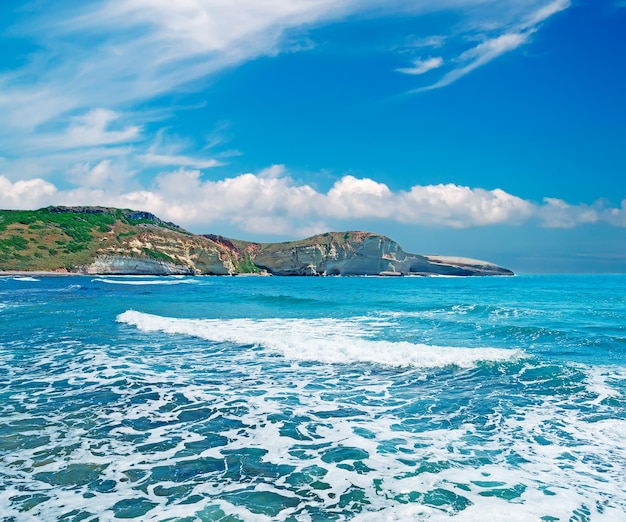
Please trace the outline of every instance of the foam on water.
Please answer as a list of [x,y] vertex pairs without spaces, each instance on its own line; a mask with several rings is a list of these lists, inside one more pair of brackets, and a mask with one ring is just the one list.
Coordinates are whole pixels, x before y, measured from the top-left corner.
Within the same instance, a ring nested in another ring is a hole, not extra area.
[[30,276],[14,276],[11,278],[15,281],[30,282],[40,282],[41,280],[37,278]]
[[[415,370],[408,370],[400,383],[396,374],[345,374],[332,369],[323,376],[296,363],[273,373],[235,358],[207,357],[202,346],[178,349],[178,364],[173,353],[155,352],[149,363],[104,346],[82,347],[72,342],[50,347],[28,369],[35,384],[28,393],[12,393],[2,405],[2,446],[13,445],[3,462],[4,487],[0,489],[0,512],[17,520],[53,521],[71,513],[108,522],[122,518],[157,521],[181,518],[219,519],[230,515],[235,520],[464,520],[574,520],[623,521],[626,419],[598,419],[572,407],[568,397],[527,397],[528,405],[508,412],[508,403],[514,398],[496,390],[482,399],[493,409],[482,414],[474,397],[487,383],[473,377],[478,370],[459,370],[457,386],[466,379],[466,394],[453,409],[441,408],[442,383],[416,380]],[[587,393],[581,400],[591,405],[605,391]],[[202,376],[219,369],[228,377],[216,381]],[[13,371],[11,389],[28,376]],[[420,389],[418,396],[399,393],[406,386]],[[519,375],[527,377],[533,366],[525,366]],[[205,369],[200,375],[194,368],[202,364]]]
[[380,330],[375,319],[336,320],[331,318],[313,319],[232,319],[228,320],[208,319],[183,319],[159,316],[130,310],[118,316],[117,321],[137,327],[140,331],[190,335],[215,342],[229,342],[246,345],[258,345],[278,353],[291,360],[302,360],[329,363],[371,363],[397,367],[415,367],[430,368],[454,365],[461,367],[472,367],[480,362],[505,362],[515,360],[523,356],[523,351],[493,348],[469,348],[440,346],[372,339]]

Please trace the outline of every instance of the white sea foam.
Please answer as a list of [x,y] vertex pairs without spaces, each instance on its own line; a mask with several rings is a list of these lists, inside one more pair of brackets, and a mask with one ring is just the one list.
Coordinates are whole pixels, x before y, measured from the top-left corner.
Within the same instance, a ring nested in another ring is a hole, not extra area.
[[622,394],[611,384],[611,380],[616,379],[623,381],[626,380],[626,370],[622,367],[609,367],[598,366],[594,367],[585,367],[587,390],[597,397],[592,402],[595,404],[600,404],[605,401],[612,398],[619,398]]
[[380,364],[395,367],[411,367],[432,368],[453,365],[461,367],[472,367],[481,362],[504,362],[514,360],[523,356],[523,351],[486,347],[478,348],[453,347],[390,341],[374,338],[378,332],[376,320],[368,322],[362,318],[351,320],[339,320],[330,318],[312,319],[231,319],[227,320],[209,319],[181,319],[148,314],[130,310],[119,315],[116,320],[136,327],[142,331],[189,335],[215,342],[230,342],[238,344],[259,346],[280,354],[290,360],[317,361],[327,363],[351,363],[356,362]]
[[41,280],[40,279],[30,276],[15,276],[14,275],[13,280],[17,281],[30,282],[38,282]]
[[[345,379],[346,368],[331,367],[325,372],[292,366],[273,373],[271,368],[241,364],[238,358],[203,359],[203,349],[191,348],[180,354],[155,352],[147,362],[105,348],[67,343],[39,353],[34,380],[49,384],[11,398],[35,406],[63,396],[66,403],[82,408],[78,411],[50,410],[39,432],[31,426],[32,439],[44,434],[49,439],[36,448],[30,443],[8,453],[4,462],[7,488],[0,492],[0,512],[17,520],[55,521],[77,509],[103,521],[119,520],[112,510],[118,503],[140,498],[155,506],[136,520],[159,521],[184,518],[225,519],[229,516],[248,521],[320,520],[320,512],[344,521],[408,520],[481,522],[487,520],[533,521],[552,520],[624,521],[625,420],[591,421],[564,396],[526,397],[532,402],[510,411],[506,400],[493,416],[493,426],[486,430],[480,416],[467,415],[462,423],[455,424],[448,409],[437,410],[436,405],[446,398],[446,390],[413,379],[407,383],[414,391],[407,396],[398,393],[396,376],[363,375]],[[325,319],[314,323],[323,335],[333,335],[346,326],[346,336],[375,343],[376,326],[363,321],[333,321]],[[40,474],[68,475],[68,468],[99,467],[98,480],[115,484],[111,491],[94,490],[79,477],[64,486],[45,482]],[[259,513],[259,503],[241,498],[281,496],[299,502],[297,507],[286,506],[275,516]],[[230,463],[223,469],[184,476],[185,470],[202,470],[202,458]],[[121,320],[169,323],[169,318],[133,313]],[[338,508],[338,501],[356,491],[365,498],[352,513],[350,502]],[[85,397],[112,391],[106,407],[93,407]],[[5,411],[7,422],[32,422],[33,414]],[[49,497],[25,512],[28,491]],[[478,394],[470,400],[498,408],[498,401]],[[298,482],[314,468],[320,475],[309,482]],[[219,444],[206,444],[214,431],[224,438]],[[65,367],[60,353],[77,350]],[[425,402],[423,413],[410,409],[413,401]],[[217,367],[227,378],[206,379]],[[199,383],[192,367],[205,363]],[[320,510],[311,516],[300,510],[304,505]],[[454,495],[461,499],[462,510],[454,511]],[[351,448],[357,456],[332,456]],[[451,381],[449,387],[464,389],[462,383]],[[218,321],[225,330],[234,323]],[[282,326],[299,328],[296,320]],[[246,457],[256,450],[262,457]],[[211,514],[218,507],[225,515]],[[456,375],[473,375],[471,370]]]
[[91,281],[109,284],[126,285],[171,285],[186,284],[191,282],[191,280],[178,278],[173,279],[168,276],[167,278],[163,277],[158,279],[125,279],[95,278]]

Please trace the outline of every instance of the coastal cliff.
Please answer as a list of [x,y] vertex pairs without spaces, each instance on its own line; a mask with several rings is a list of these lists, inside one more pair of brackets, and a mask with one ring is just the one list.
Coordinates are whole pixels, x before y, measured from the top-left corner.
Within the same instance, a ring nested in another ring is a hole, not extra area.
[[43,271],[94,274],[171,275],[231,275],[255,273],[288,276],[340,275],[344,276],[363,275],[399,276],[404,275],[450,275],[454,276],[513,275],[512,271],[487,262],[465,258],[424,255],[406,253],[398,243],[384,236],[367,232],[329,232],[298,241],[279,243],[258,243],[236,240],[217,235],[194,235],[177,225],[162,220],[148,212],[101,207],[48,207],[34,211],[0,211],[0,272],[23,271]]
[[366,232],[323,233],[299,242],[271,244],[263,246],[254,258],[255,264],[273,274],[280,275],[382,275],[389,276],[412,275],[444,275],[459,276],[482,275],[513,275],[509,270],[486,262],[464,258],[453,258],[406,253],[398,243],[384,236]]

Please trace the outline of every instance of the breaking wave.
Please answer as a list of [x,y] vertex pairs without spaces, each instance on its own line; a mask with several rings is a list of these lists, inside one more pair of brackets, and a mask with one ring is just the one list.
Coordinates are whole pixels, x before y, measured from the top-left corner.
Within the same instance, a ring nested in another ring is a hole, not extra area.
[[507,362],[516,360],[524,356],[523,350],[486,347],[478,348],[456,347],[377,339],[376,335],[380,333],[376,321],[360,318],[349,320],[341,320],[329,318],[313,319],[263,319],[255,320],[247,318],[222,320],[218,319],[185,319],[160,316],[129,310],[119,315],[116,321],[133,326],[144,332],[159,332],[192,336],[215,342],[230,342],[235,344],[259,346],[279,354],[290,360],[312,361],[341,364],[350,363],[369,363],[395,367],[435,368],[449,366],[468,368],[482,362]]

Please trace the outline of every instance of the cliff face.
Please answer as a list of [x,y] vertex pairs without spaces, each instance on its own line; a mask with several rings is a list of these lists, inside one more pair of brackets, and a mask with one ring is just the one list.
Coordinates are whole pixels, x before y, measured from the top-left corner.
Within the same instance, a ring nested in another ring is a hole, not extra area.
[[87,274],[100,275],[144,275],[148,274],[153,275],[195,275],[195,273],[191,268],[163,261],[159,261],[154,259],[107,255],[103,255],[95,258],[91,264],[84,267],[79,271]]
[[454,258],[438,256],[428,256],[406,253],[398,243],[384,236],[369,233],[355,232],[331,233],[315,236],[301,242],[266,245],[254,258],[255,264],[273,274],[280,275],[443,275],[465,276],[474,275],[512,275],[512,271],[486,262],[464,258]]
[[213,275],[230,275],[244,273],[264,273],[276,275],[460,275],[512,275],[511,271],[489,263],[470,259],[408,254],[394,241],[381,235],[363,232],[327,233],[294,242],[263,244],[228,239],[221,236],[192,234],[172,223],[165,222],[150,213],[99,207],[49,207],[35,211],[0,211],[0,271],[63,271],[88,274]]

